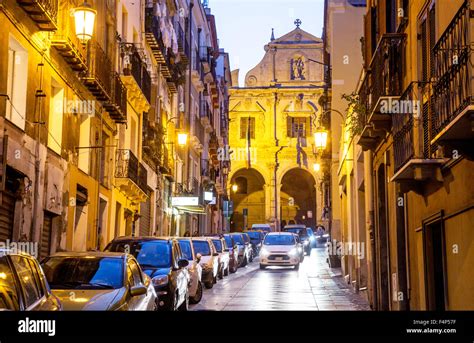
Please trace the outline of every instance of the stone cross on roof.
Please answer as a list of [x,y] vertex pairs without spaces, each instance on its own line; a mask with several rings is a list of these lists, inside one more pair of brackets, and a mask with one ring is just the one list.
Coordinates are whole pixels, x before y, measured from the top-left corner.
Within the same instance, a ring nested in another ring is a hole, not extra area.
[[295,24],[298,29],[302,23],[303,22],[299,19],[296,19],[294,23]]

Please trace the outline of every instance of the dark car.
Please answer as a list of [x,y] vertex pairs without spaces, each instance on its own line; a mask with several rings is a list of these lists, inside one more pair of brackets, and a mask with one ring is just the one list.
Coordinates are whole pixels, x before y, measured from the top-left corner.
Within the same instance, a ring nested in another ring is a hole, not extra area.
[[176,239],[165,237],[161,238],[153,237],[122,237],[114,240],[106,247],[106,251],[119,252],[127,252],[135,256],[143,271],[151,278],[158,297],[158,309],[177,311],[175,310],[185,311],[188,309],[189,301],[188,284],[190,280],[189,274],[186,268],[189,264],[188,260],[183,257],[179,243]]
[[45,258],[42,262],[42,266],[53,293],[62,303],[64,310],[73,311],[151,311],[157,309],[156,294],[150,279],[140,268],[137,261],[132,255],[125,253],[99,252],[61,252]]
[[62,310],[62,305],[60,301],[52,292],[42,269],[35,258],[25,253],[17,252],[7,249],[0,249],[0,311],[4,310],[13,311],[55,311]]
[[263,231],[259,230],[248,230],[243,233],[245,233],[249,236],[250,240],[253,250],[253,254],[254,256],[258,256],[263,241],[265,237],[265,233]]
[[312,254],[311,253],[312,245],[311,247],[310,237],[307,230],[306,226],[302,224],[296,224],[292,225],[287,225],[281,230],[284,232],[289,232],[297,234],[299,236],[304,248],[304,252],[308,255]]
[[308,227],[307,230],[308,235],[310,243],[311,248],[316,248],[317,246],[317,240],[315,235],[312,229]]
[[239,251],[238,247],[235,242],[231,235],[227,234],[224,234],[223,236],[226,242],[226,244],[229,250],[229,269],[230,273],[234,273],[237,271],[239,262],[238,261],[238,257]]
[[246,233],[243,232],[242,235],[243,237],[248,250],[249,250],[249,262],[253,262],[254,254],[253,248],[251,242],[250,236]]
[[250,261],[252,253],[252,249],[250,244],[250,240],[247,235],[248,241],[247,243],[244,237],[244,234],[240,233],[230,233],[229,235],[232,237],[238,249],[238,265],[239,267],[243,267],[247,265]]

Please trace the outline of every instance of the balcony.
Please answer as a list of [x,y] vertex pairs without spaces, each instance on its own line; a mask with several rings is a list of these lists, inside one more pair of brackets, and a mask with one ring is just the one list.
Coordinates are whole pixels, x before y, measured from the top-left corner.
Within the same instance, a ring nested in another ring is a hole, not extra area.
[[55,31],[57,30],[58,0],[17,0],[17,2],[36,24],[41,31]]
[[169,175],[170,176],[174,174],[174,162],[172,157],[172,153],[171,153],[166,145],[163,146],[163,151],[160,169],[160,172],[165,175]]
[[199,49],[200,61],[201,61],[204,68],[204,72],[207,73],[211,71],[212,60],[212,56],[210,52],[210,48],[206,46],[201,46]]
[[147,112],[150,106],[151,100],[151,77],[149,72],[148,72],[144,57],[137,48],[135,44],[129,43],[121,43],[121,52],[123,67],[123,73],[121,76],[122,81],[127,87],[128,91],[128,95],[132,103],[134,103],[139,112]]
[[192,56],[191,75],[191,79],[193,83],[193,84],[199,92],[203,91],[204,89],[204,69],[203,65],[200,60],[199,56],[199,52],[197,50],[193,50]]
[[118,123],[122,123],[126,122],[127,116],[127,90],[117,73],[113,71],[113,65],[97,42],[93,41],[89,43],[87,72],[83,74],[81,78],[84,84],[109,113],[110,117]]
[[365,126],[361,135],[359,144],[366,150],[371,150],[375,148],[390,130],[392,123],[392,114],[394,107],[398,105],[399,100],[402,93],[402,73],[403,47],[406,35],[404,34],[384,34],[378,44],[359,92],[359,97],[364,105],[366,112],[363,119]]
[[190,53],[190,47],[186,34],[181,25],[179,22],[175,22],[175,27],[177,38],[178,48],[181,60],[186,63],[190,62],[189,61]]
[[117,186],[130,197],[139,202],[144,202],[147,198],[147,172],[144,166],[139,161],[137,157],[133,154],[131,150],[125,149],[118,149],[116,153],[115,176]]
[[87,47],[77,38],[75,30],[73,18],[69,17],[59,24],[62,28],[60,35],[57,31],[51,38],[51,45],[62,57],[65,61],[74,71],[81,72],[87,71]]
[[145,18],[145,34],[147,42],[152,52],[157,63],[162,64],[166,64],[166,60],[167,52],[163,40],[162,34],[160,28],[159,20],[153,13],[153,8],[147,8]]
[[474,77],[473,72],[474,58],[472,54],[472,47],[474,43],[474,19],[473,12],[474,3],[466,0],[463,4],[434,47],[435,77],[436,82],[433,87],[434,97],[434,107],[431,130],[432,144],[437,144],[460,150],[464,154],[474,156],[473,140],[474,136]]
[[436,179],[441,180],[441,176],[440,167],[447,161],[444,159],[432,158],[430,141],[426,139],[428,127],[429,119],[432,112],[431,103],[431,97],[429,93],[429,88],[423,88],[416,82],[412,82],[407,88],[400,98],[400,107],[401,111],[393,114],[393,141],[394,151],[395,173],[391,180],[393,182],[397,182],[406,188],[404,190],[417,190],[423,181]]
[[200,105],[200,116],[201,122],[207,132],[212,132],[213,130],[213,118],[211,110],[207,100],[203,99],[202,98]]
[[196,151],[200,153],[203,151],[203,147],[205,138],[205,130],[203,126],[199,121],[195,121],[193,126],[191,128],[191,144]]

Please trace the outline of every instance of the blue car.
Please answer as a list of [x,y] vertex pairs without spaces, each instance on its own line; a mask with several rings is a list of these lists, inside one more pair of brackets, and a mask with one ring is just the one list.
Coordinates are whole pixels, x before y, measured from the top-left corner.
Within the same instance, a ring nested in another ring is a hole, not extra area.
[[244,232],[249,236],[252,247],[254,254],[254,256],[258,256],[263,241],[265,237],[265,233],[263,231],[257,230],[248,230]]

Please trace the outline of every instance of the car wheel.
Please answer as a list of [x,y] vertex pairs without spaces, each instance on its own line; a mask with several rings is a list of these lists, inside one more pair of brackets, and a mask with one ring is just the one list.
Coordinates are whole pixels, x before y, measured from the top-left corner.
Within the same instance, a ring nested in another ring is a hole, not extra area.
[[249,258],[249,262],[252,263],[253,261],[253,253],[251,253]]
[[235,273],[237,270],[237,266],[235,262],[230,270],[230,273]]
[[213,281],[214,284],[216,284],[218,280],[218,277],[216,276],[214,276]]
[[192,304],[196,304],[200,302],[202,298],[203,292],[202,283],[200,282],[198,282],[198,285],[195,296],[194,297],[190,297],[190,303]]
[[245,267],[248,263],[247,257],[244,257],[243,261],[242,262],[241,267]]
[[185,299],[182,304],[178,307],[178,311],[179,311],[183,312],[188,311],[189,307],[189,295],[186,291]]
[[261,270],[264,270],[266,267],[264,265],[260,264],[260,266],[259,266]]
[[223,279],[224,273],[223,268],[223,264],[222,264],[219,269],[218,276],[219,279]]
[[224,276],[228,276],[229,274],[230,266],[228,265],[226,269],[224,271]]
[[300,264],[298,263],[299,264],[295,265],[294,269],[297,270],[299,270]]
[[214,282],[212,281],[208,282],[206,282],[205,285],[206,289],[212,289],[214,284]]

